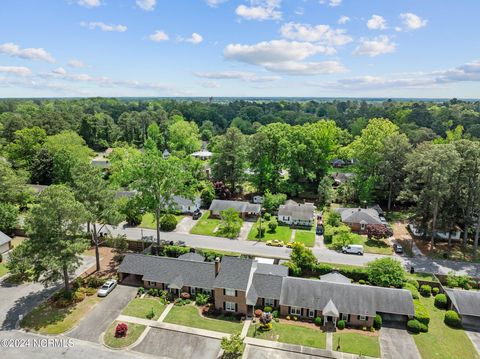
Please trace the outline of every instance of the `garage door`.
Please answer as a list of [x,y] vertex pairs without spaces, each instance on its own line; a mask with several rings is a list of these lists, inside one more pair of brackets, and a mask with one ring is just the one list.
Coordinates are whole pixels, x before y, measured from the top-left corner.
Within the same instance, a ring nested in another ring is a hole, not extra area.
[[462,324],[465,329],[469,329],[478,330],[480,329],[480,319],[479,317],[467,316],[463,315],[465,316],[462,316]]
[[395,326],[402,325],[402,326],[406,324],[408,317],[404,315],[400,315],[387,313],[378,313],[381,315],[382,319],[383,325],[387,325],[392,324]]

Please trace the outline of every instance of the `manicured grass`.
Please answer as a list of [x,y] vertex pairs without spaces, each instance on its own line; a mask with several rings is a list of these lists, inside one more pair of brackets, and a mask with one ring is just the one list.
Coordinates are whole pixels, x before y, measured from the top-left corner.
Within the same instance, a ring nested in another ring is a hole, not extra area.
[[210,214],[209,210],[202,215],[202,216],[197,222],[193,228],[190,231],[191,234],[205,235],[210,236],[215,236],[214,230],[218,227],[220,223],[220,219],[209,218]]
[[326,348],[326,334],[319,329],[308,328],[291,324],[278,323],[274,322],[272,330],[267,332],[263,332],[256,330],[254,324],[251,325],[248,332],[248,336],[260,339],[275,341],[286,343],[306,346],[324,349]]
[[87,296],[82,302],[67,308],[56,308],[48,302],[43,303],[37,307],[27,315],[24,318],[21,322],[21,327],[27,330],[32,330],[44,334],[59,334],[69,330],[75,326],[101,299],[95,295],[91,296]]
[[206,318],[200,315],[196,306],[192,305],[186,305],[184,306],[175,306],[171,309],[164,322],[208,330],[226,333],[232,333],[241,332],[242,328],[242,323],[233,317],[225,317],[217,319]]
[[[365,236],[356,234],[353,234],[354,238],[353,244],[359,244],[363,245],[365,254],[366,253],[380,254],[387,255],[391,255],[393,252],[392,246],[385,241],[381,240],[369,239]],[[328,244],[327,247],[331,249],[337,249],[334,244]]]
[[154,314],[154,318],[149,318],[147,319],[157,320],[160,316],[164,310],[166,306],[160,302],[158,298],[135,298],[129,303],[122,313],[124,315],[146,319],[153,309]]
[[475,358],[480,358],[473,345],[464,330],[451,328],[444,324],[444,320],[445,310],[438,309],[434,305],[434,301],[433,297],[428,298],[420,297],[420,301],[425,305],[430,315],[429,329],[427,333],[421,333],[414,336],[415,342],[423,359]]
[[436,283],[438,283],[438,281],[434,276],[433,274],[429,273],[416,272],[412,274],[409,272],[407,272],[406,277],[408,279],[413,279],[417,280],[428,281]]
[[5,263],[0,263],[0,277],[1,277],[8,273],[9,272],[5,265]]
[[261,239],[257,237],[258,233],[259,221],[256,222],[252,227],[248,235],[248,240],[256,241],[260,240],[261,241],[275,240],[274,239],[282,241],[287,244],[291,238],[292,232],[291,227],[278,225],[276,228],[275,232],[271,232],[268,228],[268,221],[262,220],[262,228],[266,229],[264,236]]
[[315,232],[311,231],[297,229],[296,231],[295,229],[295,236],[294,241],[297,242],[303,243],[305,246],[310,247],[314,247],[315,243]]
[[124,323],[128,325],[127,336],[122,338],[115,338],[115,333],[116,325],[121,322],[115,321],[109,327],[104,334],[104,338],[103,339],[105,344],[110,347],[115,348],[123,348],[128,346],[134,343],[138,339],[145,329],[145,325],[136,324],[132,323]]
[[363,355],[373,357],[381,357],[380,349],[379,340],[377,336],[370,336],[364,335],[357,333],[344,333],[338,332],[333,334],[333,350],[360,355]]
[[[142,221],[139,227],[151,229],[156,229],[156,223],[154,215],[151,213],[145,213],[142,217]],[[175,215],[176,219],[177,219],[177,223],[181,221],[185,216],[186,215]]]

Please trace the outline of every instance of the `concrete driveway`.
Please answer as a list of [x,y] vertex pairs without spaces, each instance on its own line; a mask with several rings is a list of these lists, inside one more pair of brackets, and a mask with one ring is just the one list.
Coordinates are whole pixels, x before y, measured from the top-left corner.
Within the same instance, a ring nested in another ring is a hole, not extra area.
[[141,343],[130,350],[133,352],[140,352],[145,354],[149,354],[157,356],[163,356],[175,359],[193,358],[214,359],[218,357],[220,350],[220,340],[184,333],[155,328],[151,328],[147,335]]
[[248,344],[247,343],[244,353],[243,358],[246,359],[317,359],[322,358],[317,356],[313,356],[305,354],[286,351],[272,348],[260,347]]
[[197,220],[193,220],[191,215],[187,215],[178,223],[176,228],[175,231],[177,233],[182,233],[189,234],[194,225],[199,221]]
[[86,317],[81,320],[78,326],[68,333],[66,335],[73,338],[92,342],[99,343],[99,337],[118,316],[124,308],[135,296],[138,288],[129,286],[118,285],[111,293],[98,304],[95,307]]
[[465,330],[466,333],[472,342],[478,354],[480,355],[480,332],[475,331]]
[[387,327],[383,326],[380,330],[380,343],[382,358],[387,359],[395,359],[399,358],[406,359],[421,359],[420,355],[412,336],[404,329],[400,329]]
[[248,235],[255,222],[244,221],[239,234],[238,239],[239,240],[245,241],[248,240]]

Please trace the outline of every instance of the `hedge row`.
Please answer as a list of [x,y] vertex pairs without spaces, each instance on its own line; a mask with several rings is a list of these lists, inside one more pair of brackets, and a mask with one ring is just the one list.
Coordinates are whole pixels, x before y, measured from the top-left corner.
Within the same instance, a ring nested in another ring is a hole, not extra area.
[[428,327],[430,321],[430,317],[427,308],[417,299],[416,299],[412,302],[414,302],[415,316],[414,318],[420,322]]

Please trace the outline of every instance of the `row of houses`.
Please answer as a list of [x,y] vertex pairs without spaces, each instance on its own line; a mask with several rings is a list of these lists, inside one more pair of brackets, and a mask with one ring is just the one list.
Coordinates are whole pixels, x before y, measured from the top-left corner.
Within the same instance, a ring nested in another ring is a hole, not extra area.
[[321,277],[319,280],[290,277],[286,266],[263,263],[250,259],[226,256],[214,262],[205,262],[203,257],[194,253],[189,253],[178,258],[173,258],[135,254],[128,254],[119,268],[120,280],[125,283],[166,290],[175,295],[185,292],[194,295],[198,292],[203,292],[211,295],[215,307],[229,313],[251,316],[255,308],[269,306],[278,309],[281,316],[295,316],[302,319],[322,318],[324,324],[335,323],[342,318],[349,326],[372,327],[375,314],[381,314],[385,319],[403,322],[414,316],[414,308],[411,293],[406,290],[352,284],[348,278],[336,273]]

